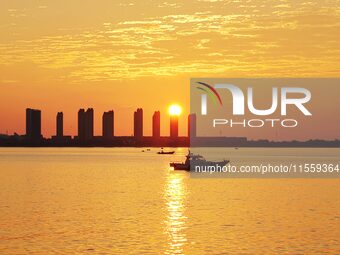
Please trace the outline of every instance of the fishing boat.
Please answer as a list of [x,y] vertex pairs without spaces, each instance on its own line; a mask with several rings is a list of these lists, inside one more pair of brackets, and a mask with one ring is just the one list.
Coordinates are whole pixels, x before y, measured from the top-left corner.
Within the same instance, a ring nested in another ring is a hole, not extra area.
[[174,151],[166,151],[162,150],[156,153],[159,154],[173,154],[176,152]]
[[214,165],[214,166],[218,165],[222,167],[229,163],[230,162],[229,160],[217,161],[210,161],[206,160],[203,156],[197,154],[197,155],[190,153],[190,150],[189,152],[186,156],[186,160],[183,162],[170,162],[170,167],[173,167],[175,171],[176,170],[181,170],[190,171],[190,166],[194,167],[195,166],[209,166]]

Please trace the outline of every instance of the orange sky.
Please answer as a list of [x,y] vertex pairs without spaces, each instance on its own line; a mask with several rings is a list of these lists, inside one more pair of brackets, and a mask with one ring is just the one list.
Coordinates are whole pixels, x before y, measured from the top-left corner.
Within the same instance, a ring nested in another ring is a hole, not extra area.
[[143,107],[145,112],[145,135],[151,134],[151,118],[153,111],[160,110],[162,115],[162,134],[167,136],[169,118],[166,113],[169,104],[176,102],[184,106],[184,112],[180,121],[180,134],[186,134],[186,117],[188,113],[190,77],[335,77],[339,75],[340,45],[340,12],[339,1],[284,1],[227,0],[128,1],[34,0],[30,1],[2,0],[0,4],[0,25],[1,29],[0,46],[0,133],[24,133],[25,107],[31,107],[43,110],[43,135],[49,136],[55,133],[55,116],[57,111],[63,111],[65,116],[65,134],[75,135],[77,128],[77,112],[80,107],[93,107],[95,111],[95,132],[98,136],[101,131],[101,117],[103,111],[113,109],[116,115],[116,135],[131,135],[133,112],[137,107]]

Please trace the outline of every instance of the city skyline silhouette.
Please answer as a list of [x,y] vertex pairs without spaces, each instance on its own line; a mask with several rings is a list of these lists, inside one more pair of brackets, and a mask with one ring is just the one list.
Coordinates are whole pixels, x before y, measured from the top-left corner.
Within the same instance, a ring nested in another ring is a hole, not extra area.
[[314,139],[306,141],[271,141],[266,139],[254,140],[250,140],[246,137],[220,136],[197,136],[197,121],[196,114],[189,114],[187,117],[187,136],[179,136],[178,130],[179,122],[179,114],[170,114],[169,119],[169,134],[166,136],[160,136],[160,121],[161,115],[160,111],[154,111],[152,118],[152,135],[145,135],[143,132],[144,123],[143,112],[143,108],[138,108],[133,114],[133,135],[129,136],[117,136],[114,129],[115,121],[114,116],[115,112],[111,110],[103,112],[102,117],[102,134],[98,136],[94,134],[94,120],[95,110],[92,108],[82,108],[78,110],[77,120],[78,126],[78,131],[77,135],[73,136],[65,134],[63,126],[64,125],[63,112],[60,111],[56,113],[55,124],[55,134],[50,138],[45,138],[41,130],[42,120],[42,111],[38,109],[26,108],[26,130],[25,134],[20,135],[16,133],[10,136],[6,135],[0,135],[0,146],[22,146],[73,147],[92,146],[119,147],[124,146],[129,147],[133,146],[142,147],[146,146],[155,147],[195,147],[199,146],[206,147],[340,147],[340,140],[335,140],[327,141],[319,139]]

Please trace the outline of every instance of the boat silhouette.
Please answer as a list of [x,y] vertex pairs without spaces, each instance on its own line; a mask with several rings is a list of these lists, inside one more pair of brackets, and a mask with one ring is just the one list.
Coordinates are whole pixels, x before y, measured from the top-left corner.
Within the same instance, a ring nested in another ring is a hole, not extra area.
[[176,152],[174,151],[164,151],[162,148],[161,151],[158,151],[157,154],[173,154]]
[[217,165],[222,167],[229,163],[230,162],[229,160],[215,161],[209,161],[207,160],[202,156],[198,154],[194,154],[189,152],[186,156],[186,160],[183,162],[170,162],[170,167],[173,167],[175,171],[176,170],[181,170],[190,171],[190,167],[194,168],[196,166],[217,166]]

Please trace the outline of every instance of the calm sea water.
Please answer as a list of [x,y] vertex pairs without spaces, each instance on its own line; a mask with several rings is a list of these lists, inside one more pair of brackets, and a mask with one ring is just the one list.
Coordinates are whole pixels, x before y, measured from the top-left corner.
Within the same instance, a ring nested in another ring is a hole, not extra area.
[[[340,179],[203,179],[191,178],[187,172],[174,172],[169,169],[168,164],[170,160],[182,160],[187,150],[183,148],[178,148],[175,155],[156,155],[156,149],[143,152],[138,148],[0,148],[0,255],[32,254],[37,255],[68,254],[209,254],[340,254]],[[252,154],[271,156],[276,160],[278,152],[282,156],[298,155],[307,149],[241,149],[229,152],[234,156]],[[324,149],[313,149],[313,153],[324,155],[328,153]],[[340,153],[339,149],[328,149],[331,154]]]

